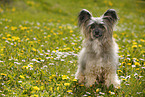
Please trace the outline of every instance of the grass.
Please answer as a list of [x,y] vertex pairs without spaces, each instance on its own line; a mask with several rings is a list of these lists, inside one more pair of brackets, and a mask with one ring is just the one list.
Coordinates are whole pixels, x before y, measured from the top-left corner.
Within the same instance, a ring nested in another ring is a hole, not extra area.
[[[4,0],[0,0],[0,69],[0,96],[29,96],[34,97],[45,96],[49,96],[53,97],[58,96],[74,96],[78,97],[83,96],[106,96],[104,97],[110,96],[129,97],[127,96],[139,97],[143,97],[145,94],[145,79],[145,32],[144,28],[145,22],[144,15],[145,17],[145,10],[144,6],[145,2],[142,0],[124,0],[120,1],[112,0],[64,0],[63,1],[57,0],[11,0],[6,0],[4,3]],[[82,37],[79,32],[77,25],[77,16],[79,11],[84,8],[92,12],[94,16],[99,16],[103,14],[107,9],[112,8],[116,10],[120,19],[119,20],[113,35],[115,38],[119,46],[119,67],[117,71],[119,77],[122,81],[121,86],[115,89],[111,85],[108,89],[100,84],[98,85],[96,84],[89,88],[84,87],[83,85],[79,85],[77,81],[74,77],[77,67],[77,57],[79,52],[81,48]]]

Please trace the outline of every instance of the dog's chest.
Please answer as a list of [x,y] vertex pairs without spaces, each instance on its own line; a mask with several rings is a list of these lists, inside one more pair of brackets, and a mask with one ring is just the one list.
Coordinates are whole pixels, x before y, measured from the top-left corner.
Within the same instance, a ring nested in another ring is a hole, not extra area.
[[95,52],[88,52],[84,54],[84,59],[86,60],[84,60],[86,64],[86,68],[94,69],[95,70],[99,68],[103,68],[102,67],[106,69],[111,67],[110,64],[112,64],[114,59],[113,60],[114,53],[111,51],[103,51],[102,49],[98,48],[97,48]]

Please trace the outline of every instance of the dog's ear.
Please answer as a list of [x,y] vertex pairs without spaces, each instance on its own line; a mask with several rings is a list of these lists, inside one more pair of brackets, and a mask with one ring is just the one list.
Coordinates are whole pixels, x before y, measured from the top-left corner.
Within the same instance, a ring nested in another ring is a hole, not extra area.
[[91,20],[92,15],[91,14],[88,10],[84,9],[80,11],[78,18],[78,23],[80,27],[81,25],[86,23],[86,20],[87,22],[90,18]]
[[114,24],[117,20],[118,18],[115,10],[114,9],[110,9],[106,11],[103,16],[104,21],[106,21],[112,24]]

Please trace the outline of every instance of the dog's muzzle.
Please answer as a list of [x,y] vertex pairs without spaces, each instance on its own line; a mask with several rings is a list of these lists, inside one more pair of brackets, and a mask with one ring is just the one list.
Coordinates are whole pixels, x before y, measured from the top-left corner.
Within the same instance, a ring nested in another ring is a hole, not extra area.
[[98,38],[102,36],[102,31],[101,31],[97,29],[93,31],[93,36],[96,38]]

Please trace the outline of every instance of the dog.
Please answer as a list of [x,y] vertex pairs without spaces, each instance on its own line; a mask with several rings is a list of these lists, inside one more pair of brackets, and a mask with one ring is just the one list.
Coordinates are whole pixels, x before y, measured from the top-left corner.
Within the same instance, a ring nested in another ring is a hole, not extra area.
[[83,46],[82,44],[83,47],[79,54],[78,63],[78,67],[75,77],[78,81],[80,83],[84,83],[86,87],[89,87],[96,83],[98,84],[101,83],[104,85],[106,85],[108,88],[112,83],[114,87],[116,87],[120,86],[120,81],[116,72],[117,71],[118,63],[118,46],[114,39],[112,35],[113,33],[113,28],[118,19],[118,17],[115,10],[113,9],[109,9],[100,17],[93,17],[91,13],[88,10],[84,9],[80,11],[78,18],[78,24],[83,35],[84,35]]

